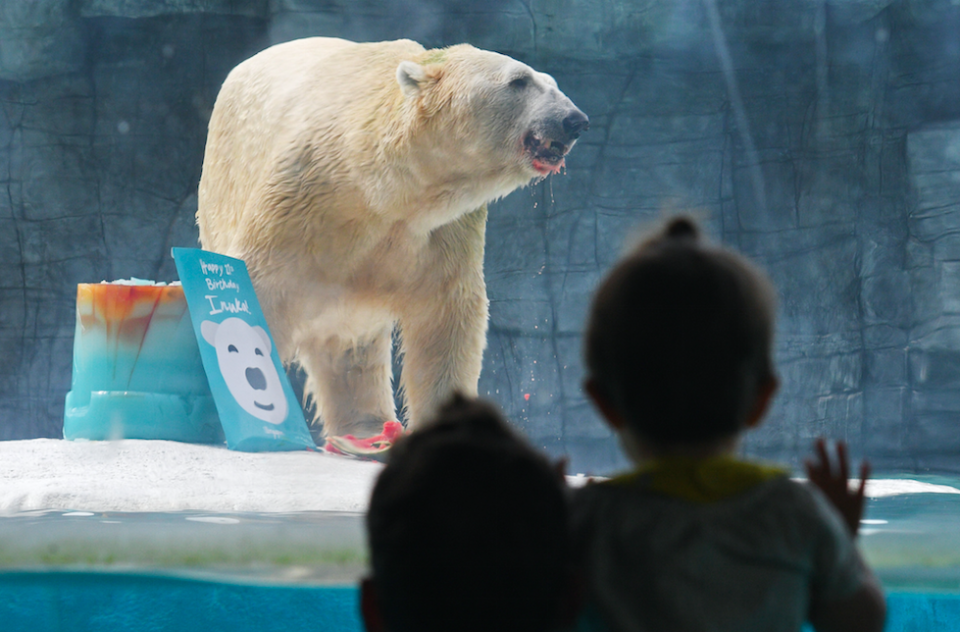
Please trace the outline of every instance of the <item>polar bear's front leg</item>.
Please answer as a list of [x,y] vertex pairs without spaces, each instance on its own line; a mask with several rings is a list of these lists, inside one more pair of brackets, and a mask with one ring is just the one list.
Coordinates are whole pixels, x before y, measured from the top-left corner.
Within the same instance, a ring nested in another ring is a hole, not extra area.
[[401,319],[401,336],[403,352],[403,364],[401,380],[407,411],[407,428],[412,431],[430,420],[439,408],[457,391],[469,396],[476,396],[485,345],[488,307],[485,293],[482,288],[461,288],[443,296],[438,296],[436,302],[421,305],[422,311],[415,316]]
[[399,317],[403,355],[401,382],[407,410],[407,426],[410,431],[428,421],[456,390],[468,396],[476,396],[486,338],[488,318],[488,302],[483,275],[484,233],[487,213],[485,206],[436,231],[431,237],[431,252],[414,294],[415,299],[399,311]]

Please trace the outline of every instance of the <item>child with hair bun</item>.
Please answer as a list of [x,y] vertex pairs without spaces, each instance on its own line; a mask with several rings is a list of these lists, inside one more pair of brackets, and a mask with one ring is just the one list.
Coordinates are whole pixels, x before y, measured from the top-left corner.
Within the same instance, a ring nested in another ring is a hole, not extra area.
[[573,505],[574,533],[587,582],[588,607],[581,624],[618,631],[799,631],[806,620],[819,632],[880,632],[885,619],[885,601],[878,583],[853,542],[863,509],[864,489],[847,490],[845,447],[838,448],[839,471],[832,470],[824,443],[818,443],[818,459],[807,466],[813,486],[792,481],[785,470],[743,460],[735,456],[743,434],[759,426],[778,385],[772,359],[776,291],[766,276],[738,253],[705,244],[694,221],[679,216],[621,260],[603,282],[594,299],[585,338],[586,390],[636,466],[635,471],[578,490]]

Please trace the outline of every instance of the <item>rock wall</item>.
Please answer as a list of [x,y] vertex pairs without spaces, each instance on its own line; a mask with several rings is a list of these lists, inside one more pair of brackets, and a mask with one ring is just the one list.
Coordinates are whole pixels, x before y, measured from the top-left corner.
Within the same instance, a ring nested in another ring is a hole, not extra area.
[[465,41],[509,54],[555,76],[563,90],[591,117],[591,128],[568,159],[567,173],[513,194],[491,208],[486,267],[491,303],[491,330],[480,390],[498,401],[533,440],[555,454],[568,453],[575,471],[608,472],[624,464],[615,441],[587,404],[581,391],[580,334],[591,291],[636,226],[674,210],[694,210],[714,237],[758,260],[772,275],[782,295],[776,354],[784,386],[766,424],[746,441],[749,453],[797,464],[818,434],[845,439],[880,468],[960,470],[960,206],[960,44],[960,8],[949,0],[695,0],[494,2],[422,0],[384,4],[367,0],[169,0],[147,3],[124,0],[0,0],[0,271],[0,347],[8,360],[0,365],[0,439],[60,435],[64,392],[69,389],[75,283],[122,277],[174,278],[168,247],[197,243],[192,219],[207,118],[222,77],[238,62],[271,43],[308,35],[333,35],[363,40],[410,37],[432,47]]

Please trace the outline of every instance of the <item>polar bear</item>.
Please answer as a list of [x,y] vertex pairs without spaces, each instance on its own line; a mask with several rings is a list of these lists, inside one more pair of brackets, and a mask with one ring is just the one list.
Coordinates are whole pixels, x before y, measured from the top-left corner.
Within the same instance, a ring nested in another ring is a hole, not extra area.
[[279,375],[271,357],[271,338],[262,327],[250,325],[240,318],[230,317],[219,323],[207,320],[201,321],[201,333],[205,341],[216,349],[219,369],[230,392],[241,408],[259,419],[272,424],[281,424],[287,418],[288,404]]
[[588,125],[588,118],[559,90],[553,78],[507,56],[465,45],[429,50],[410,40],[359,44],[336,38],[309,38],[272,46],[237,66],[225,80],[211,116],[199,190],[197,219],[203,248],[245,260],[283,362],[299,362],[306,374],[305,394],[314,402],[325,435],[371,436],[396,415],[391,379],[391,334],[398,325],[404,361],[401,380],[408,430],[418,427],[455,391],[475,396],[486,339],[488,303],[482,272],[487,203],[562,169],[565,156]]

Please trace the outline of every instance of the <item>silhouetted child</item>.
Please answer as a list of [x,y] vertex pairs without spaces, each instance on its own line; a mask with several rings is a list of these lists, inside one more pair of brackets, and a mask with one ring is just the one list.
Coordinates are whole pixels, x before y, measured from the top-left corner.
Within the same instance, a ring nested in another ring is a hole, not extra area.
[[549,462],[513,433],[492,405],[458,396],[440,411],[438,421],[397,441],[373,490],[367,521],[372,575],[362,582],[362,611],[368,632],[495,631],[537,632],[551,630],[574,619],[577,600],[572,600],[568,511],[562,477]]
[[863,508],[863,484],[857,491],[847,491],[845,449],[840,449],[841,472],[831,470],[824,444],[818,444],[819,461],[808,464],[811,479],[830,491],[843,517],[818,488],[789,480],[787,471],[737,459],[735,455],[742,434],[758,426],[778,385],[771,356],[776,293],[768,279],[744,258],[728,250],[703,244],[693,221],[678,217],[624,258],[605,279],[595,297],[584,344],[588,375],[585,388],[637,467],[633,472],[579,490],[573,504],[574,533],[586,575],[588,607],[581,626],[600,625],[616,631],[798,631],[808,619],[819,631],[880,631],[885,617],[885,601],[877,581],[860,556],[853,539]]

